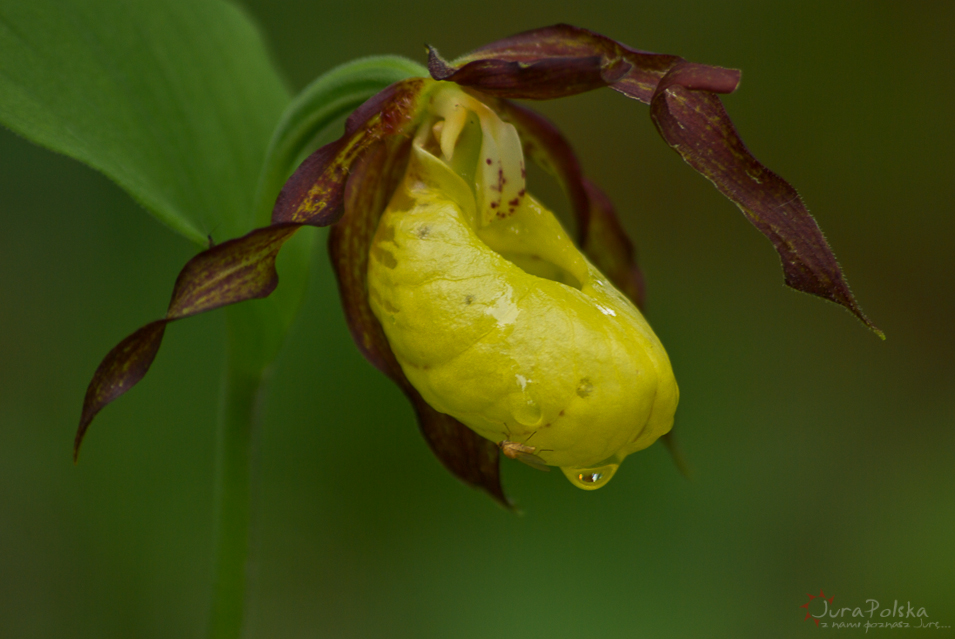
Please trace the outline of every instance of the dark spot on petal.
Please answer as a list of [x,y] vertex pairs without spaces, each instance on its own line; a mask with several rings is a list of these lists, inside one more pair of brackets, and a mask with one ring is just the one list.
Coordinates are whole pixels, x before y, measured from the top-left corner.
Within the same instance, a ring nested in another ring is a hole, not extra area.
[[579,397],[584,398],[588,397],[593,391],[593,386],[588,378],[582,378],[579,383],[576,392]]
[[424,225],[416,228],[416,234],[418,238],[423,239],[429,235],[430,231],[430,225]]
[[378,237],[380,241],[385,242],[393,242],[395,237],[395,231],[394,226],[390,225],[386,225],[388,226],[383,226],[378,229]]
[[561,410],[559,414],[559,416],[563,416],[565,415],[565,411],[563,410]]
[[466,295],[465,300],[465,304],[468,305],[472,304],[474,300],[474,296],[469,294],[470,295]]
[[520,202],[520,198],[515,198],[508,202],[509,206],[514,207],[518,206]]
[[382,248],[378,245],[374,245],[370,252],[370,255],[384,266],[392,269],[397,266],[397,261],[394,255],[390,252]]
[[492,159],[491,158],[487,158],[486,160],[486,164],[489,165],[493,164],[492,163]]

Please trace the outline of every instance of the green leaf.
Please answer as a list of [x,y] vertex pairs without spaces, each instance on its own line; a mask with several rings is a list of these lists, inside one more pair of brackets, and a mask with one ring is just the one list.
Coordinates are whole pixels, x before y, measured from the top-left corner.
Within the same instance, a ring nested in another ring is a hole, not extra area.
[[272,65],[258,31],[242,11],[222,0],[166,0],[159,2],[120,0],[32,0],[0,4],[0,122],[28,139],[87,164],[110,177],[163,223],[198,244],[206,244],[208,235],[223,239],[245,234],[253,227],[255,192],[270,136],[289,101],[289,94]]

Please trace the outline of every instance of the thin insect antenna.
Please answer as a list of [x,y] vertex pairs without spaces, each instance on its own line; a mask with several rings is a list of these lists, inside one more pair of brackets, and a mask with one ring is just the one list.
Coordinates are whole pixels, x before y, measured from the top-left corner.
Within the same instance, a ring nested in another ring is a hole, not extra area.
[[211,230],[207,232],[208,248],[212,248],[217,245],[213,238],[213,234],[217,230],[221,223],[221,222],[215,225]]
[[537,430],[536,430],[533,432],[526,438],[524,443],[526,444],[527,440],[528,441],[536,434]]

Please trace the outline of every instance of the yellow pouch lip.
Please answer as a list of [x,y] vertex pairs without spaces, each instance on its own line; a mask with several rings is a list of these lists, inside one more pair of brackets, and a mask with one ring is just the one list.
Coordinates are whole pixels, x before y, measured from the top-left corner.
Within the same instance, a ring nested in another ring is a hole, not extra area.
[[[590,312],[598,305],[612,312],[627,316],[633,326],[662,357],[663,366],[652,357],[644,363],[644,371],[659,383],[669,383],[674,391],[666,393],[673,405],[660,413],[669,413],[669,419],[658,420],[657,411],[644,407],[645,418],[638,428],[630,428],[631,435],[602,446],[599,441],[607,438],[606,433],[585,433],[577,447],[583,449],[576,455],[555,449],[539,453],[545,463],[562,466],[573,483],[584,489],[595,489],[609,481],[613,471],[602,473],[606,480],[588,483],[574,480],[581,468],[589,468],[609,459],[622,460],[626,455],[648,446],[671,427],[677,394],[668,359],[652,331],[632,304],[605,279],[573,245],[552,214],[540,207],[558,232],[553,234],[555,247],[565,241],[572,251],[570,260],[557,257],[580,277],[580,290],[529,275],[494,251],[483,238],[494,240],[493,224],[514,224],[520,215],[492,222],[490,234],[485,227],[476,231],[472,225],[477,223],[475,196],[465,181],[438,158],[416,145],[404,180],[396,192],[379,226],[373,245],[396,251],[395,266],[403,259],[395,243],[412,242],[416,229],[397,231],[391,218],[403,218],[405,225],[424,220],[432,227],[451,224],[459,225],[453,240],[439,235],[429,235],[430,240],[457,243],[458,248],[483,247],[482,255],[496,254],[498,270],[516,272],[528,282],[537,280],[535,289],[555,287],[565,293],[591,299]],[[429,403],[440,411],[451,415],[483,436],[494,441],[531,436],[542,452],[552,447],[552,441],[573,439],[573,433],[554,438],[541,435],[545,417],[542,413],[536,430],[517,423],[496,422],[479,411],[472,412],[456,407],[453,400],[455,383],[441,378],[449,375],[460,384],[467,376],[441,373],[441,367],[461,354],[456,353],[441,362],[438,357],[429,361],[407,355],[416,349],[406,348],[394,322],[395,315],[386,309],[385,300],[403,285],[399,282],[378,282],[378,276],[387,276],[388,267],[374,258],[369,265],[369,284],[373,309],[382,324],[407,377]],[[440,286],[443,277],[454,277],[452,261],[427,275],[419,277],[416,290],[399,303],[393,299],[389,303],[394,310],[423,294],[421,287]],[[472,339],[464,335],[463,351],[470,351],[496,329],[492,328]],[[512,393],[504,393],[491,404],[506,405]],[[473,274],[463,279],[493,278],[493,273]],[[437,325],[425,332],[428,341],[434,341]],[[528,197],[529,206],[540,206]],[[449,385],[452,391],[450,401],[447,392]],[[527,309],[518,308],[517,316]],[[603,305],[593,300],[598,296]]]

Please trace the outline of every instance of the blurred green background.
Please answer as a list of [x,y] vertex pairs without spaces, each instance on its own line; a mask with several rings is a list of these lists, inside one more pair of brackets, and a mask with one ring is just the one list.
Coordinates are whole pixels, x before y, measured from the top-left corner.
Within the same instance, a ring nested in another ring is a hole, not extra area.
[[[660,444],[630,458],[607,488],[586,494],[556,473],[544,474],[510,461],[503,464],[504,483],[526,514],[514,517],[446,473],[417,434],[410,405],[354,349],[345,327],[323,248],[315,258],[307,303],[277,364],[256,449],[252,582],[248,597],[248,637],[802,637],[819,631],[799,607],[822,588],[840,607],[910,601],[943,625],[955,627],[955,228],[953,3],[695,2],[518,3],[495,0],[323,3],[246,0],[294,91],[336,64],[368,54],[397,53],[422,61],[426,41],[452,57],[503,35],[561,20],[589,27],[634,46],[744,70],[742,87],[723,101],[753,153],[797,187],[822,225],[865,311],[889,336],[884,344],[842,309],[784,288],[777,256],[738,211],[659,139],[644,107],[608,90],[540,106],[574,142],[586,170],[614,199],[638,245],[648,284],[648,317],[668,349],[683,393],[675,428],[696,477],[683,480]],[[85,386],[101,357],[122,337],[163,312],[176,275],[194,248],[161,226],[101,175],[0,130],[0,637],[202,637],[211,587],[213,444],[223,349],[222,312],[174,324],[146,381],[97,418],[76,468],[69,457]],[[530,186],[556,208],[564,207],[557,187],[544,181]],[[880,630],[882,636],[915,636],[916,631]]]

